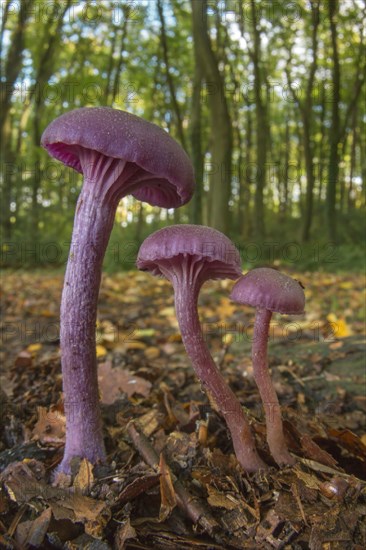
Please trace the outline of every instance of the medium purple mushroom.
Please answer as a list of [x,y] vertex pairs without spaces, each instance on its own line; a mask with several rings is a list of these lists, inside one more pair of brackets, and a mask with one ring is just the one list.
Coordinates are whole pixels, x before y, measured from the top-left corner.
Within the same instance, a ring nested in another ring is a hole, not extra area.
[[252,348],[252,357],[254,377],[260,393],[266,415],[267,440],[271,453],[278,465],[289,464],[294,464],[294,458],[290,455],[285,442],[280,407],[277,395],[273,385],[268,368],[267,345],[269,333],[269,328],[272,312],[276,312],[289,315],[302,314],[304,309],[305,301],[304,291],[299,282],[284,274],[270,268],[255,268],[240,278],[234,286],[231,295],[231,299],[236,302],[250,305],[256,308],[256,314],[254,328]]
[[238,460],[245,470],[251,472],[267,468],[256,451],[254,438],[240,403],[225,381],[212,358],[205,342],[197,311],[197,302],[200,289],[203,283],[210,279],[236,279],[241,273],[239,253],[231,241],[224,235],[218,231],[208,227],[196,225],[175,225],[158,230],[147,238],[140,247],[137,260],[137,266],[140,270],[149,271],[154,275],[166,277],[173,284],[175,295],[175,308],[183,343],[192,362],[195,371],[205,390],[224,418],[231,433],[234,449]]
[[69,473],[71,460],[75,457],[87,458],[92,464],[106,460],[103,440],[98,390],[95,334],[97,305],[101,276],[102,263],[112,228],[118,203],[121,198],[129,194],[152,205],[171,208],[183,205],[191,198],[194,186],[193,168],[187,155],[174,139],[162,129],[132,114],[106,107],[82,108],[68,112],[51,122],[42,135],[42,146],[54,157],[84,175],[84,180],[76,208],[71,246],[65,277],[61,305],[61,353],[66,422],[66,440],[64,457],[57,471]]

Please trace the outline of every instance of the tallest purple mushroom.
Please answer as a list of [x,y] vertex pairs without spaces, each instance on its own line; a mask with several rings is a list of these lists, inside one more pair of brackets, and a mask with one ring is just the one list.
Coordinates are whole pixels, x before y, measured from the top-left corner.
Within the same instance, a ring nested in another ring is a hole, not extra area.
[[83,174],[84,180],[76,208],[71,245],[62,294],[60,331],[62,367],[66,422],[66,439],[64,456],[58,470],[69,474],[71,460],[76,457],[86,458],[93,464],[105,461],[106,456],[103,439],[98,390],[95,330],[98,298],[103,260],[113,224],[118,203],[122,197],[129,195],[155,206],[174,208],[181,206],[190,200],[194,187],[193,169],[190,160],[179,144],[162,129],[132,114],[106,107],[76,109],[66,113],[53,121],[44,131],[41,142],[50,155]]

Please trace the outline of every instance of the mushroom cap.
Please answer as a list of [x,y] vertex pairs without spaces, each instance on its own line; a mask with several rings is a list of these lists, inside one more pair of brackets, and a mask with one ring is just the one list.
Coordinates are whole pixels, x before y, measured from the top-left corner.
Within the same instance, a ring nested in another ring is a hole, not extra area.
[[42,135],[41,143],[50,155],[83,174],[79,155],[80,148],[100,153],[105,156],[136,164],[145,171],[143,183],[131,193],[138,199],[154,205],[170,208],[181,206],[190,200],[194,189],[194,173],[190,159],[183,149],[168,133],[158,126],[130,113],[108,107],[78,108],[63,114],[51,122]]
[[266,309],[283,314],[300,314],[304,312],[305,298],[303,289],[298,281],[272,268],[255,268],[240,278],[235,284],[231,293],[231,299],[236,302]]
[[181,266],[183,257],[190,257],[193,261],[189,264],[197,267],[201,280],[230,278],[237,279],[241,273],[240,257],[239,252],[232,242],[221,232],[209,227],[200,225],[181,224],[166,227],[155,232],[145,239],[140,248],[136,263],[137,267],[141,270],[149,271],[154,275],[165,276],[165,271]]

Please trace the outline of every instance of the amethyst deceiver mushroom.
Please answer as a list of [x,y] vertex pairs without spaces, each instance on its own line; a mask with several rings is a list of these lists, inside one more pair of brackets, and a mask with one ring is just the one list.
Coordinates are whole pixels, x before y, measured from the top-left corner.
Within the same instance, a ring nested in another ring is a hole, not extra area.
[[235,452],[238,460],[245,470],[251,472],[267,468],[256,452],[254,438],[240,403],[225,381],[212,358],[205,342],[198,315],[197,302],[200,289],[203,283],[210,279],[237,279],[241,273],[239,253],[231,241],[224,235],[218,231],[208,227],[196,225],[175,225],[158,230],[147,238],[140,247],[137,259],[137,267],[141,270],[148,271],[157,276],[165,276],[174,286],[176,314],[180,328],[183,343],[192,362],[195,371],[205,390],[215,405],[218,411],[224,418],[230,431]]
[[304,310],[305,298],[303,289],[299,282],[286,275],[271,268],[257,268],[252,270],[238,280],[234,286],[231,295],[231,299],[236,302],[253,306],[256,310],[252,348],[252,358],[254,378],[258,387],[265,411],[267,435],[267,441],[272,455],[278,465],[289,464],[294,464],[294,459],[288,451],[284,436],[280,407],[275,389],[272,382],[268,367],[267,347],[270,323],[272,312],[290,315],[302,314]]
[[69,257],[65,277],[61,303],[61,321],[60,325],[61,353],[66,422],[66,439],[64,457],[57,471],[70,473],[70,460],[75,457],[86,458],[93,464],[106,459],[103,441],[98,391],[95,332],[97,305],[103,259],[112,228],[118,203],[121,198],[129,194],[152,205],[171,208],[183,205],[191,198],[194,186],[193,168],[188,157],[179,144],[162,129],[132,114],[107,107],[77,109],[66,113],[51,122],[42,135],[41,143],[50,155],[83,174],[84,179],[76,209]]

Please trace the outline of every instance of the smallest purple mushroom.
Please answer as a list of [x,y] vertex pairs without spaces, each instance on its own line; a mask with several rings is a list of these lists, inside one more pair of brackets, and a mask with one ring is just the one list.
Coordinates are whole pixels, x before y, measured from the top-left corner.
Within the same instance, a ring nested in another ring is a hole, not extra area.
[[295,460],[289,453],[285,440],[279,402],[268,369],[267,347],[270,321],[273,312],[290,315],[303,313],[305,302],[305,298],[303,289],[299,282],[284,274],[270,268],[256,268],[241,277],[232,290],[231,299],[236,302],[253,306],[256,310],[252,349],[252,357],[254,377],[259,390],[265,411],[267,432],[267,441],[272,455],[278,465],[294,464]]

